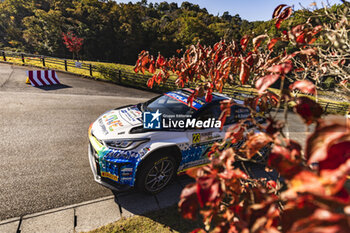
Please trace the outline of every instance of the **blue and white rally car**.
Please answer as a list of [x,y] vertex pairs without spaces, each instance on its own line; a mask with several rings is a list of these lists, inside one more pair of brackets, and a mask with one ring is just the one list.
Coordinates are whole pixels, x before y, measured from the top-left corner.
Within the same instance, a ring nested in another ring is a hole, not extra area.
[[[127,106],[108,111],[99,117],[89,128],[89,159],[95,181],[113,190],[122,191],[134,186],[143,192],[156,193],[162,190],[176,174],[180,173],[192,167],[203,165],[209,162],[206,155],[212,144],[223,139],[227,128],[234,124],[240,119],[246,119],[250,114],[249,109],[235,105],[231,108],[231,116],[227,118],[224,127],[220,130],[221,123],[218,119],[221,113],[220,102],[224,100],[231,99],[228,96],[214,93],[212,101],[208,104],[203,97],[195,99],[191,107],[187,105],[187,99],[193,91],[191,88],[177,91],[169,92],[143,103],[131,106]],[[235,100],[241,104],[243,101]]]

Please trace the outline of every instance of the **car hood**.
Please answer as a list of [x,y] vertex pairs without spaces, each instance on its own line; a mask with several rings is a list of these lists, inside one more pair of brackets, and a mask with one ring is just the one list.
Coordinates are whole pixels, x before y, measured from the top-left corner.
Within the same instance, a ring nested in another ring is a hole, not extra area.
[[141,126],[143,122],[142,119],[142,112],[135,106],[130,106],[132,107],[127,107],[115,110],[111,110],[101,115],[94,123],[92,129],[94,136],[101,140],[122,138],[126,138],[129,134],[130,129],[135,128],[133,127]]

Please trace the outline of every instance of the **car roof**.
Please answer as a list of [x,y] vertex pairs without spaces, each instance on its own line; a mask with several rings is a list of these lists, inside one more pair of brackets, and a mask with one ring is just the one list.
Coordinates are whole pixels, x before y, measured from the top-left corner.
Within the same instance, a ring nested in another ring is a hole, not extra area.
[[[213,98],[212,101],[219,101],[229,99],[233,99],[231,98],[227,95],[215,92],[212,93]],[[194,91],[195,90],[190,88],[186,88],[179,91],[182,92],[187,95],[192,94]],[[204,95],[203,97],[197,97],[196,99],[200,100],[204,102],[206,102],[205,99]]]
[[[212,95],[213,97],[211,102],[206,102],[205,97],[197,97],[194,100],[192,108],[196,109],[197,110],[212,103],[216,103],[221,101],[230,99],[235,101],[235,102],[239,104],[243,104],[245,102],[244,101],[234,98],[231,97],[225,94],[217,93],[218,92],[213,92]],[[184,88],[186,89],[175,90],[177,91],[172,91],[165,93],[165,95],[169,95],[171,93],[175,94],[176,99],[186,104],[185,102],[187,102],[184,100],[180,100],[181,98],[179,100],[179,96],[181,96],[187,100],[188,99],[186,98],[194,92],[194,89],[188,88]]]

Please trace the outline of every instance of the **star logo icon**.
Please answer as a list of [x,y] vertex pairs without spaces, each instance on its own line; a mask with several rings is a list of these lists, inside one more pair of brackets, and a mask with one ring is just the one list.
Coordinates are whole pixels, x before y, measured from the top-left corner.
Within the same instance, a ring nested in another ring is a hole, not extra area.
[[159,113],[159,109],[154,113],[152,113],[153,118],[152,118],[151,122],[153,122],[155,120],[159,121],[159,117],[161,116],[161,113]]

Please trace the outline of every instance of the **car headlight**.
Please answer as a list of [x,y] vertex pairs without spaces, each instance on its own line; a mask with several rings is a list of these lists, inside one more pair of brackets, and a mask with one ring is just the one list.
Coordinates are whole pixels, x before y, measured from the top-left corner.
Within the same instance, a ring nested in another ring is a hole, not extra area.
[[119,140],[115,140],[105,141],[106,146],[110,148],[116,149],[129,150],[133,149],[137,147],[141,144],[149,141],[150,139],[146,138],[148,139],[131,139]]

